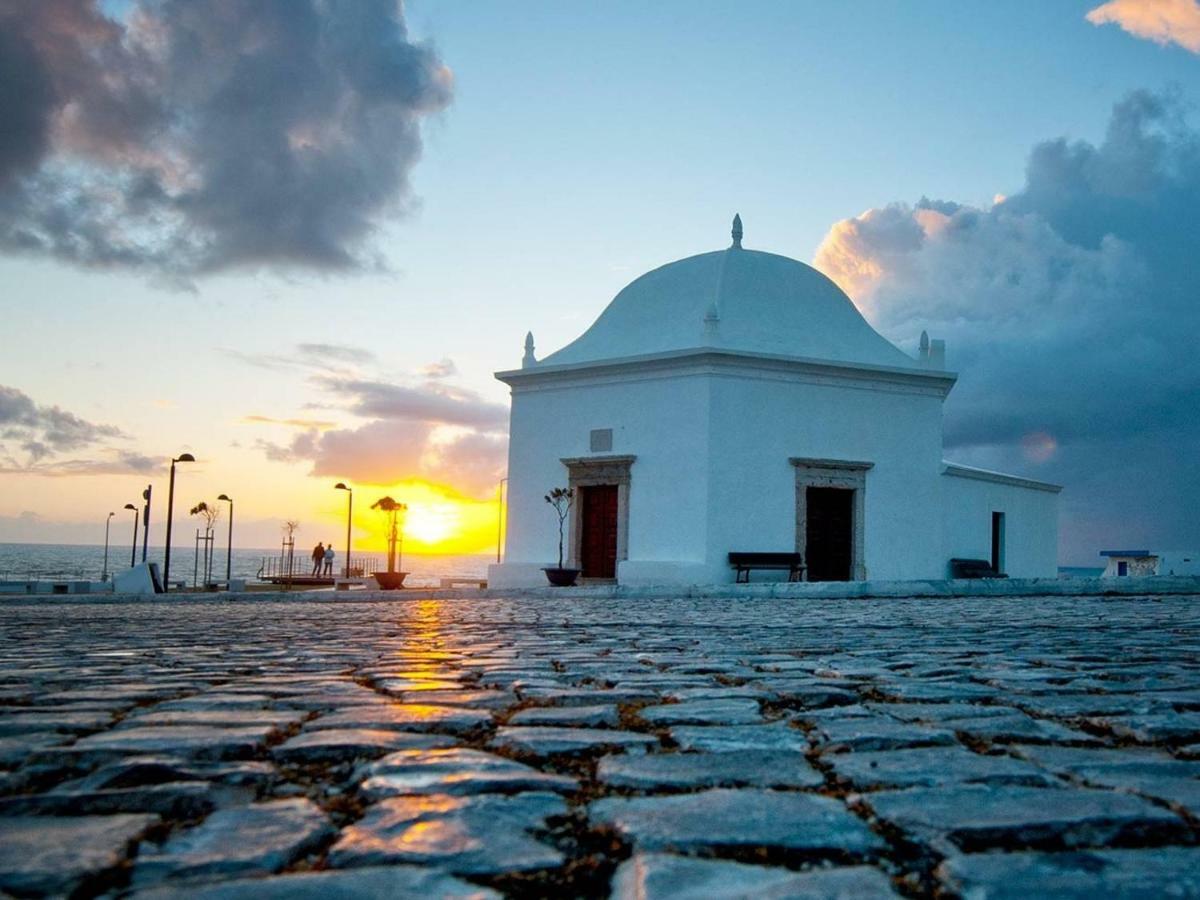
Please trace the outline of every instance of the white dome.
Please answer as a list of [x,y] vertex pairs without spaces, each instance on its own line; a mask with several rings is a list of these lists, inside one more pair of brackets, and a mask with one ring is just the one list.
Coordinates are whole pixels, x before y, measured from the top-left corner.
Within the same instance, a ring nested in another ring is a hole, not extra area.
[[540,365],[568,365],[704,348],[885,367],[921,368],[920,363],[898,349],[870,326],[843,291],[817,270],[796,260],[774,254],[743,249],[735,243],[730,249],[697,255],[667,264],[638,278],[623,289],[588,330],[571,344],[541,360]]

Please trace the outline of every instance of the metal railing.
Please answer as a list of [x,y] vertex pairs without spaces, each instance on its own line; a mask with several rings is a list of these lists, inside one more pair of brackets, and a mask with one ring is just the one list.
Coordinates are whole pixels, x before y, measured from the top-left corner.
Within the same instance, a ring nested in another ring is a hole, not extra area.
[[[314,575],[312,559],[298,556],[289,557],[264,557],[257,573],[258,580],[297,579],[321,578],[324,568]],[[369,577],[379,570],[379,561],[372,557],[350,557],[350,577]],[[333,573],[326,578],[341,577],[345,560],[335,558],[333,562]]]

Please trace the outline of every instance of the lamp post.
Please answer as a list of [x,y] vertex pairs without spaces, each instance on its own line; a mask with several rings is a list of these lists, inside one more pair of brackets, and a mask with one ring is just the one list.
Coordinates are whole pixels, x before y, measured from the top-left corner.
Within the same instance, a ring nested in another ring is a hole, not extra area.
[[220,501],[227,501],[229,504],[229,515],[228,530],[227,553],[226,581],[228,590],[231,577],[231,559],[232,537],[233,515],[234,508],[233,501],[227,494],[223,493],[216,498]]
[[335,489],[347,491],[348,495],[347,535],[345,551],[346,555],[346,563],[344,569],[344,577],[350,578],[350,553],[352,510],[352,489],[342,481],[335,485]]
[[504,487],[509,478],[506,476],[499,481],[498,488],[498,510],[497,533],[497,564],[501,564],[503,521],[503,511]]
[[132,503],[128,503],[124,505],[124,509],[133,511],[133,537],[131,551],[131,559],[130,568],[134,567],[136,563],[138,520],[139,509]]
[[111,519],[115,514],[114,512],[109,512],[106,518],[104,561],[102,575],[102,582],[107,582],[108,578],[108,572],[107,565],[108,561],[109,539],[109,535]]
[[175,467],[178,462],[195,462],[194,456],[189,453],[183,453],[178,457],[171,460],[169,483],[168,506],[166,526],[166,542],[164,555],[163,582],[164,591],[169,591],[169,582],[172,526],[174,485],[175,481]]
[[152,485],[147,485],[147,487],[142,493],[143,500],[145,501],[142,512],[142,520],[143,532],[141,560],[144,564],[147,560],[148,540],[152,490]]

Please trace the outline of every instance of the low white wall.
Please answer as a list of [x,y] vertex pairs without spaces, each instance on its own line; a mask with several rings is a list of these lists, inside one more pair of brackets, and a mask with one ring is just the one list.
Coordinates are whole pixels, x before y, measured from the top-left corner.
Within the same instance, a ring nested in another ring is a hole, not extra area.
[[[942,511],[943,561],[946,566],[950,558],[991,559],[992,512],[1005,513],[1004,542],[1004,574],[1019,578],[1054,578],[1057,574],[1058,496],[1055,492],[987,479],[984,475],[973,477],[956,474],[950,469],[942,475]],[[948,578],[948,569],[941,575]]]

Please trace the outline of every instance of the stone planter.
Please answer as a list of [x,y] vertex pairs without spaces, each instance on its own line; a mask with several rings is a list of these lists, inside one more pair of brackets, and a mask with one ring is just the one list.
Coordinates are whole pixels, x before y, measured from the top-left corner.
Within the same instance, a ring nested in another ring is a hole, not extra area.
[[382,590],[397,590],[402,588],[407,572],[376,572],[373,576]]
[[563,568],[549,567],[543,569],[551,586],[560,587],[568,587],[574,585],[579,575],[581,570],[573,568]]

